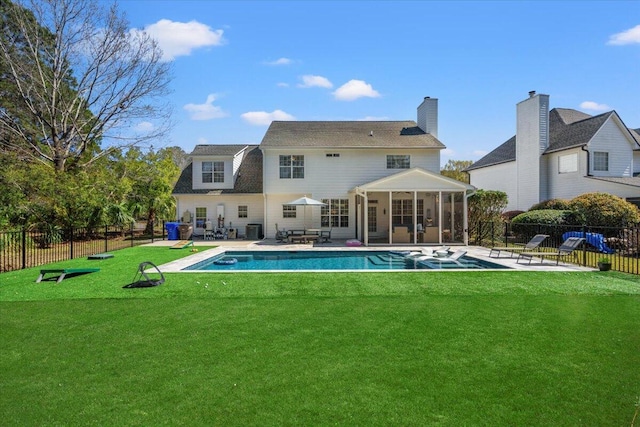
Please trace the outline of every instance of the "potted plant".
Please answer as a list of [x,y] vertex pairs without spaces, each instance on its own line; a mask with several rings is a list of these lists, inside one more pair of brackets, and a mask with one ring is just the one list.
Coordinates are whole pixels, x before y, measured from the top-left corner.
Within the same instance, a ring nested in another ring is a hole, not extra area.
[[598,261],[598,267],[600,271],[609,271],[611,268],[611,261],[609,257],[600,257]]

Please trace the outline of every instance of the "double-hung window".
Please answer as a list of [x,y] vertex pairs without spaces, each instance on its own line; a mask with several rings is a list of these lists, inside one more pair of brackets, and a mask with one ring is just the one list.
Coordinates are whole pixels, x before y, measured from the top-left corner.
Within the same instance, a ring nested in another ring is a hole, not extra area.
[[213,163],[213,182],[218,183],[224,183],[224,162],[222,161],[216,161],[214,162]]
[[207,161],[206,162],[202,162],[202,182],[205,183],[212,183],[213,181],[213,162]]
[[593,151],[593,171],[609,171],[609,152],[603,152]]
[[279,155],[279,175],[281,179],[304,179],[304,155]]
[[410,155],[387,155],[386,159],[386,163],[387,169],[410,169]]
[[322,202],[326,204],[321,207],[321,227],[329,227],[344,228],[349,226],[349,199],[322,199]]

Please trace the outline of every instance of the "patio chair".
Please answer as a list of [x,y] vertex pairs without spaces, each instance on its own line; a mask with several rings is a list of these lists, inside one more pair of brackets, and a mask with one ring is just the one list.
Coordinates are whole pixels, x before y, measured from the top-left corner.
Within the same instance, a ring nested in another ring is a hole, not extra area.
[[322,230],[320,231],[320,235],[321,243],[331,243],[331,229],[332,231],[331,227],[329,230]]
[[287,231],[283,230],[279,230],[278,225],[276,222],[275,227],[276,231],[275,238],[277,242],[289,241],[288,240],[288,235]]
[[507,251],[505,252],[510,252],[510,257],[513,257],[514,253],[519,252],[529,252],[537,249],[540,244],[549,236],[544,234],[537,234],[528,242],[522,247],[495,247],[491,248],[489,256],[492,257],[493,252],[496,252],[496,257],[500,257],[500,252]]
[[520,259],[528,259],[530,265],[533,257],[539,257],[541,260],[541,265],[544,261],[544,258],[550,256],[557,256],[556,265],[559,265],[559,261],[561,257],[565,257],[574,254],[574,250],[578,248],[582,243],[586,239],[577,237],[568,237],[562,244],[557,251],[553,252],[524,252],[520,253],[516,263],[520,263]]

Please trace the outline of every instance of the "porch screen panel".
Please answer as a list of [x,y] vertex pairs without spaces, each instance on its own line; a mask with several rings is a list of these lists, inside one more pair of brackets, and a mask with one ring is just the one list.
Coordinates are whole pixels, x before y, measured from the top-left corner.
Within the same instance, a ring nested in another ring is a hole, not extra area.
[[403,224],[408,225],[413,223],[413,200],[407,199],[393,199],[392,202],[392,224],[397,225]]

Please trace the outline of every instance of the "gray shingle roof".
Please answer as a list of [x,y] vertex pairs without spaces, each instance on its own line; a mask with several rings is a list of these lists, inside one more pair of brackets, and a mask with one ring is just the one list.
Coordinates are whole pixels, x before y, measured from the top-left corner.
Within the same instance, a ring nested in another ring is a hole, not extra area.
[[618,184],[622,184],[640,188],[640,176],[632,177],[600,177],[590,176],[587,178],[598,180],[610,182]]
[[[576,110],[555,108],[549,112],[549,145],[544,154],[571,148],[586,145],[593,137],[606,121],[610,117],[616,113],[612,111],[595,116],[591,116]],[[515,161],[516,153],[516,137],[514,136],[507,141],[486,155],[466,169],[468,171],[511,161]],[[629,130],[633,135],[633,130]]]
[[[234,187],[233,189],[212,190],[206,189],[193,189],[192,175],[193,173],[193,163],[190,163],[182,172],[171,194],[249,194],[262,193],[263,189],[263,174],[262,151],[255,145],[248,147],[244,154],[242,162],[239,168]],[[236,146],[203,145],[197,146],[191,154],[202,155],[234,155],[247,145]],[[230,147],[236,147],[235,151]]]
[[446,147],[437,138],[421,130],[414,121],[273,121],[261,142],[261,147],[270,148],[285,147],[308,148],[373,148],[378,147],[391,148],[395,147],[410,148],[430,148],[441,149]]
[[243,149],[250,146],[246,145],[232,144],[227,145],[209,144],[204,144],[202,145],[196,145],[191,155],[201,155],[224,156],[232,156],[238,153]]

